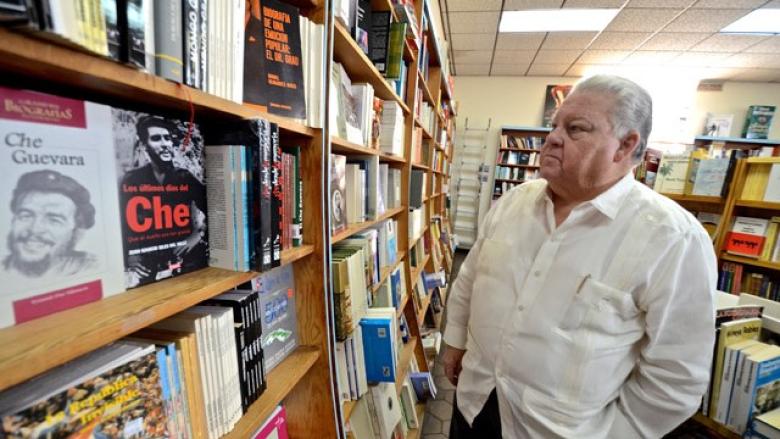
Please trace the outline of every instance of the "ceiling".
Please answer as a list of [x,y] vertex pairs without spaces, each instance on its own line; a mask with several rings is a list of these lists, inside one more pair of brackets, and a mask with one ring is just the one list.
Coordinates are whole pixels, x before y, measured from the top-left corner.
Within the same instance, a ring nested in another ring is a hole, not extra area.
[[[590,71],[614,68],[642,68],[652,66],[693,69],[704,79],[762,82],[780,82],[780,36],[737,35],[717,34],[718,30],[757,8],[780,8],[780,0],[440,0],[445,28],[450,45],[453,74],[461,76],[582,76]],[[552,9],[558,8],[622,8],[614,20],[601,32],[509,33],[497,33],[501,10]]]

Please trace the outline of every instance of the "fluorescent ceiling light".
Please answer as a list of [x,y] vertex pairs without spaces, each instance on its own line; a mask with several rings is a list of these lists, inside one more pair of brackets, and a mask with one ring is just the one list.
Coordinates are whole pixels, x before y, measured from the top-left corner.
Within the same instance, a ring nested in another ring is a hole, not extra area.
[[757,9],[730,24],[719,31],[725,33],[748,33],[771,34],[780,33],[780,9]]
[[537,10],[507,11],[503,12],[498,32],[550,32],[573,31],[602,31],[618,13],[620,9],[556,9],[554,10]]

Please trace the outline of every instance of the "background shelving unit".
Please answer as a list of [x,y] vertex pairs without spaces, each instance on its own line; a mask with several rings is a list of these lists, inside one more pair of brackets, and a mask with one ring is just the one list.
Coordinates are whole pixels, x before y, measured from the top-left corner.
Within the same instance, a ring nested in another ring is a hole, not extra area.
[[539,154],[541,149],[517,148],[507,147],[507,137],[511,136],[517,139],[531,137],[536,137],[541,138],[543,143],[551,128],[539,127],[511,126],[503,126],[500,133],[501,141],[499,142],[495,165],[491,173],[492,185],[492,200],[498,199],[506,192],[502,190],[505,184],[518,185],[530,180],[527,178],[518,179],[508,178],[499,178],[497,175],[498,168],[520,169],[523,172],[532,172],[539,169],[538,164],[508,164],[501,161],[502,153]]
[[[407,293],[398,312],[406,317],[410,330],[410,340],[399,355],[397,385],[402,382],[410,366],[411,358],[416,358],[421,370],[426,371],[430,367],[421,342],[421,329],[430,304],[430,297],[419,310],[410,296],[417,278],[423,271],[430,272],[438,271],[441,265],[431,257],[432,245],[438,246],[451,261],[452,255],[448,248],[432,238],[430,223],[435,218],[441,218],[449,231],[448,199],[449,168],[454,130],[454,114],[443,115],[442,106],[452,107],[449,79],[444,77],[445,71],[440,64],[441,56],[430,52],[428,81],[419,69],[419,50],[405,41],[403,57],[409,68],[405,90],[405,101],[387,85],[384,78],[363,53],[340,22],[334,20],[333,28],[332,61],[341,63],[353,82],[365,82],[373,85],[376,97],[399,102],[404,114],[404,157],[393,156],[359,145],[351,144],[329,132],[328,152],[347,156],[360,155],[378,155],[380,161],[401,170],[401,207],[387,212],[378,220],[350,226],[344,231],[330,236],[328,250],[336,243],[383,220],[392,218],[398,221],[397,234],[397,264],[403,267]],[[420,236],[411,236],[409,219],[410,181],[412,169],[424,170],[426,192],[423,196],[424,227]],[[411,161],[414,127],[424,127],[415,114],[416,93],[423,93],[423,102],[428,102],[434,109],[437,130],[431,132],[423,128],[423,147],[428,153],[422,156],[427,160],[419,163]],[[426,246],[427,257],[416,267],[411,266],[410,255],[416,246]],[[348,400],[340,409],[342,426],[348,422],[356,403]],[[372,10],[390,10],[397,21],[396,14],[388,0],[373,0]],[[426,13],[423,0],[414,0],[419,29],[421,17]],[[446,145],[439,145],[436,132],[443,129],[448,132]],[[418,403],[417,410],[421,427],[425,406]],[[442,152],[440,163],[434,163],[434,150]],[[420,437],[420,431],[410,431],[409,437]],[[433,33],[427,29],[428,41],[434,40]],[[390,272],[382,272],[380,285]],[[331,169],[329,162],[324,169]]]

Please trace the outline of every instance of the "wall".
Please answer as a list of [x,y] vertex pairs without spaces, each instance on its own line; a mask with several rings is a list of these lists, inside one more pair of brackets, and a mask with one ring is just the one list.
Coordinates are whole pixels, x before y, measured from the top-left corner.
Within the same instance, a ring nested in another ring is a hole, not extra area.
[[[484,129],[490,120],[490,128],[485,138],[486,144],[485,163],[494,164],[499,139],[500,127],[504,125],[537,126],[541,125],[545,89],[548,84],[574,84],[578,78],[562,77],[476,77],[463,76],[455,78],[455,89],[456,99],[459,103],[457,120],[456,153],[453,161],[458,161],[457,146],[462,145],[467,119],[469,128]],[[780,107],[780,84],[726,82],[721,92],[700,91],[696,93],[693,115],[690,120],[690,132],[698,134],[703,127],[707,112],[735,114],[731,132],[732,137],[739,137],[748,106],[757,104],[774,105]],[[492,179],[482,186],[480,210],[480,221],[489,206]],[[770,138],[780,138],[780,114],[775,119],[770,134]]]

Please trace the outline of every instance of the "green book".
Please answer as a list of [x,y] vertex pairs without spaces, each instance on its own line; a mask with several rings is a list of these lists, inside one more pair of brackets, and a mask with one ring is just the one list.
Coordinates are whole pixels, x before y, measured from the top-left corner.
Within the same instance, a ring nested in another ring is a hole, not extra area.
[[743,129],[742,137],[749,139],[767,139],[776,107],[775,106],[759,105],[750,105],[746,115],[746,120]]
[[407,24],[405,23],[392,23],[391,25],[388,49],[388,63],[385,75],[386,78],[391,79],[400,79],[401,75],[401,64],[403,61],[403,50]]

